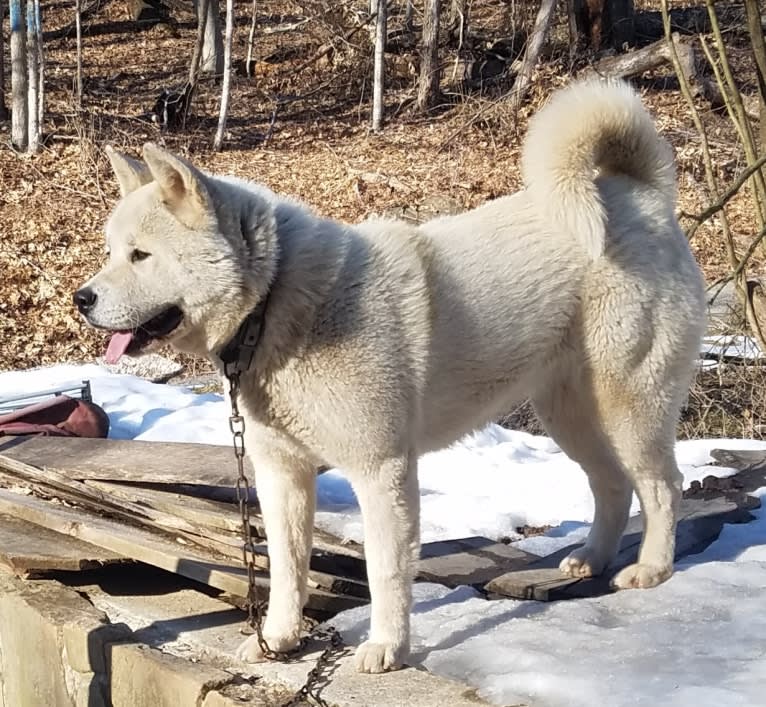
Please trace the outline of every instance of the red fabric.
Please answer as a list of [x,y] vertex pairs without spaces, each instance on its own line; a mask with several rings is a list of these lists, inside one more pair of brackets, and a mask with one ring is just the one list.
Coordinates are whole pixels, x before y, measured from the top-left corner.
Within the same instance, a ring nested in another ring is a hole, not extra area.
[[60,395],[0,416],[0,436],[34,434],[52,436],[106,437],[109,429],[109,419],[103,409],[93,403]]

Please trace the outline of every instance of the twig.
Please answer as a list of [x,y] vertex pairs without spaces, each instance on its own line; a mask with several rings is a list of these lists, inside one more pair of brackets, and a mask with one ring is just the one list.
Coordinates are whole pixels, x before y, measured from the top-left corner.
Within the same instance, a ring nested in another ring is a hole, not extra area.
[[751,242],[744,254],[735,267],[730,273],[723,277],[718,279],[707,288],[709,292],[716,287],[720,287],[709,300],[709,303],[713,303],[727,283],[740,276],[743,272],[748,262],[760,244],[766,237],[766,225],[761,230]]
[[440,144],[436,150],[437,154],[442,152],[447,146],[454,144],[454,140],[466,130],[472,126],[476,121],[493,108],[501,104],[506,100],[504,96],[500,98],[489,102],[484,105],[467,121],[454,131]]
[[754,172],[766,164],[766,154],[758,159],[755,163],[743,170],[734,182],[721,197],[718,201],[711,205],[699,214],[684,214],[696,222],[687,232],[687,238],[692,238],[698,227],[724,208],[727,203],[737,194],[744,184]]
[[[740,92],[733,77],[726,49],[717,18],[714,0],[705,0],[723,72],[731,95],[727,96],[723,86],[721,86],[722,92],[729,108],[728,99],[732,102],[734,111],[737,117],[736,126],[741,137],[748,164],[754,163],[757,158],[757,150],[754,142],[750,124],[745,111]],[[766,223],[766,182],[760,172],[756,171],[753,176],[753,182],[755,194],[756,214],[760,228]],[[715,62],[710,62],[714,70],[716,69]],[[703,38],[702,44],[704,48],[705,43]]]
[[[293,70],[292,74],[296,74],[325,56],[333,50],[334,46],[331,42],[321,46],[317,52],[299,66]],[[344,34],[341,40],[347,43],[360,31],[369,25],[372,21],[377,19],[377,12],[371,14],[361,23]]]

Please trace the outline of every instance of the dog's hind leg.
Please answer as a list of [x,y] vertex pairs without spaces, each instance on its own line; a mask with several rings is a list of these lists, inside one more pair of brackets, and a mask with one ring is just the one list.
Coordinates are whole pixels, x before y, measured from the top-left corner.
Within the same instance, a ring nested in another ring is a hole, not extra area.
[[364,525],[364,539],[367,573],[371,596],[371,625],[369,639],[358,647],[356,654],[357,669],[362,672],[377,673],[401,667],[409,652],[410,630],[411,588],[415,562],[419,549],[419,497],[416,454],[410,453],[408,457],[387,459],[376,469],[367,471],[352,481],[361,508]]
[[630,565],[619,572],[613,580],[615,588],[642,588],[655,586],[669,578],[673,571],[677,515],[681,498],[683,477],[678,468],[674,453],[674,439],[675,417],[657,410],[648,409],[639,417],[623,417],[620,431],[615,437],[616,450],[639,498],[644,522],[644,533],[637,563]]
[[600,574],[614,558],[619,548],[620,540],[627,522],[632,494],[631,486],[598,423],[589,396],[582,391],[575,390],[566,382],[560,380],[553,383],[533,398],[533,405],[546,430],[568,456],[579,463],[587,475],[595,500],[594,521],[585,544],[568,555],[560,564],[560,569],[569,576],[582,577]]
[[[252,454],[258,497],[263,515],[268,543],[271,579],[267,614],[263,629],[263,635],[270,649],[279,652],[292,650],[299,645],[302,626],[302,610],[307,597],[307,577],[312,541],[312,533],[316,499],[314,466],[301,459],[283,455],[263,454]],[[243,641],[237,652],[237,657],[246,662],[258,662],[265,659],[256,634]]]

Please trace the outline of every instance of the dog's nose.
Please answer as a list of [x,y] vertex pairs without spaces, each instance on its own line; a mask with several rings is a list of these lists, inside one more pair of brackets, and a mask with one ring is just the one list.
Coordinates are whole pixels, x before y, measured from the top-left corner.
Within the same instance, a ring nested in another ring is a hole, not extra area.
[[97,296],[94,290],[88,287],[86,287],[75,291],[73,298],[74,303],[82,314],[85,314],[96,304]]

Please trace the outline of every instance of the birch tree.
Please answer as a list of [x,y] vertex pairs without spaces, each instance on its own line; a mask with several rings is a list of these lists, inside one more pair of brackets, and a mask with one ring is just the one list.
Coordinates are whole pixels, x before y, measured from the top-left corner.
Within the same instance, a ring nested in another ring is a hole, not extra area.
[[[218,126],[214,142],[214,149],[220,151],[222,148],[228,113],[230,95],[231,75],[231,62],[234,18],[234,5],[233,0],[226,0],[226,23],[224,47],[223,78],[220,109]],[[210,5],[215,4],[211,0]]]
[[0,4],[0,120],[7,120],[8,116],[7,107],[5,101],[5,58],[4,35],[2,28],[4,13],[4,8],[2,4]]
[[81,21],[82,17],[81,4],[81,0],[75,0],[76,45],[76,98],[78,111],[82,109],[83,89],[82,54],[82,25]]
[[27,0],[26,13],[27,73],[28,78],[27,89],[27,110],[28,118],[27,151],[34,154],[39,150],[41,139],[41,120],[39,100],[40,90],[39,57],[37,22],[39,15],[36,5],[40,0]]
[[10,0],[10,31],[11,67],[12,113],[11,136],[12,144],[19,150],[26,150],[28,143],[27,64],[26,49],[26,36],[22,0]]
[[384,109],[385,77],[385,53],[387,37],[387,0],[377,0],[376,15],[376,26],[374,52],[373,93],[372,124],[372,130],[377,132],[382,129]]

